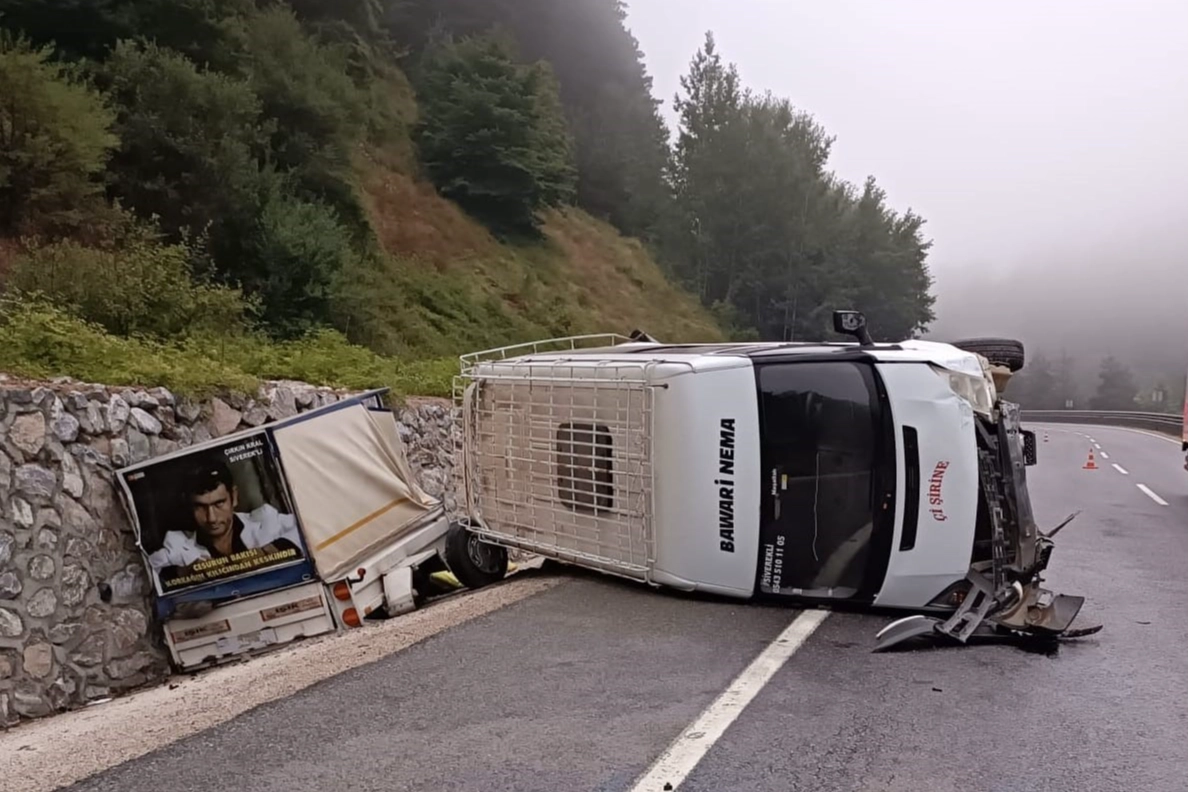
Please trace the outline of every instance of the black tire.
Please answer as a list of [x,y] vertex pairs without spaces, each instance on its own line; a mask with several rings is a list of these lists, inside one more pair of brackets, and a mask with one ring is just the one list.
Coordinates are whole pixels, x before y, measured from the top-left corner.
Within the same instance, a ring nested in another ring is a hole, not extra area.
[[508,568],[508,556],[506,548],[484,542],[463,524],[455,522],[451,526],[446,537],[445,556],[446,564],[457,580],[469,589],[478,589],[500,581],[506,576]]
[[993,364],[1004,366],[1014,373],[1022,369],[1025,363],[1025,352],[1024,345],[1019,340],[1000,338],[976,338],[951,342],[952,346],[981,355]]

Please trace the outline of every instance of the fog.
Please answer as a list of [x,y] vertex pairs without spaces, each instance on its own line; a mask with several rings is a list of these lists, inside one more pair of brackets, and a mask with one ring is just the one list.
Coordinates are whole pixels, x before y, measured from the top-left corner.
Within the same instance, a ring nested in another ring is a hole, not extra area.
[[886,189],[892,206],[924,215],[933,245],[929,260],[938,298],[931,338],[989,334],[1019,337],[1035,352],[1070,352],[1091,379],[1101,357],[1110,353],[1127,361],[1142,382],[1183,378],[1186,369],[1189,278],[1189,177],[1187,4],[1182,0],[1065,0],[988,2],[841,0],[628,0],[628,25],[638,40],[669,126],[675,128],[672,99],[706,30],[713,30],[722,57],[737,64],[744,85],[788,98],[818,119],[835,138],[830,168],[856,185],[869,173]]

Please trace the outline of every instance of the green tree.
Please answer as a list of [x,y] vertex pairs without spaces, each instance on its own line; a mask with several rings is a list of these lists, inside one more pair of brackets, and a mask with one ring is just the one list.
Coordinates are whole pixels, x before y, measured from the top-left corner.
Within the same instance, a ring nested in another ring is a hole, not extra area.
[[573,138],[577,175],[575,200],[577,205],[628,233],[653,239],[670,201],[664,177],[669,152],[667,132],[638,43],[627,28],[625,2],[619,0],[408,0],[390,5],[385,15],[394,36],[410,47],[424,48],[435,34],[474,35],[497,27],[506,30],[515,38],[522,61],[547,60],[557,77],[560,97]]
[[27,39],[0,29],[0,221],[0,229],[21,233],[44,231],[57,233],[79,228],[102,194],[104,171],[109,154],[119,141],[111,130],[115,118],[101,95],[88,85],[79,69],[69,64],[53,61],[50,46],[35,46]]
[[558,101],[556,85],[547,64],[522,65],[515,62],[509,43],[493,37],[472,37],[459,41],[447,40],[433,46],[425,55],[416,84],[422,117],[415,134],[421,160],[438,190],[499,233],[533,233],[540,225],[539,210],[562,204],[572,199],[575,177],[570,140]]
[[238,215],[253,215],[260,178],[257,162],[266,152],[269,128],[263,123],[261,102],[247,82],[216,72],[202,70],[182,55],[155,45],[122,41],[98,71],[119,106],[117,128],[122,143],[110,166],[114,194],[144,218],[158,217],[161,227],[173,242],[185,235],[210,234],[212,250],[222,253],[221,262],[231,268],[240,251],[226,224]]
[[733,280],[740,257],[741,232],[749,222],[743,195],[750,174],[742,174],[746,145],[743,106],[745,98],[735,66],[724,64],[715,49],[714,37],[708,33],[704,47],[695,54],[689,73],[680,79],[685,95],[674,100],[680,119],[672,172],[678,226],[670,243],[676,246],[677,270],[707,304],[731,301]]
[[1077,369],[1074,359],[1063,349],[1061,355],[1054,364],[1054,409],[1082,409],[1081,397],[1078,385]]
[[369,41],[386,40],[385,19],[387,14],[403,4],[403,0],[286,0],[294,13],[303,21],[321,30],[340,30],[345,38],[350,36]]
[[1041,351],[1030,357],[1025,367],[1011,378],[1006,393],[1007,398],[1016,402],[1026,409],[1038,409],[1043,410],[1063,408],[1064,404],[1057,391],[1058,382],[1051,362]]
[[394,39],[388,24],[408,0],[287,0],[302,26],[320,46],[320,60],[328,60],[339,66],[354,83],[354,89],[340,98],[350,106],[345,117],[354,127],[360,104],[365,114],[367,138],[370,142],[390,150],[395,146],[405,149],[408,145],[409,127],[416,113],[411,87],[399,64],[408,53]]
[[304,198],[332,200],[340,211],[350,211],[356,206],[350,172],[352,150],[361,137],[368,117],[364,97],[348,73],[348,53],[345,47],[321,45],[304,32],[296,16],[288,8],[276,7],[257,13],[245,21],[237,70],[260,101],[260,111],[267,124],[269,135],[269,160],[282,171],[292,174]]
[[1131,370],[1124,364],[1113,356],[1107,356],[1101,363],[1099,373],[1099,384],[1095,394],[1090,401],[1090,408],[1094,410],[1128,410],[1135,409],[1135,398],[1138,390]]
[[629,234],[653,236],[668,197],[663,177],[668,157],[668,137],[638,43],[626,27],[626,7],[622,0],[580,0],[564,3],[537,0],[536,7],[509,15],[504,23],[514,29],[527,58],[548,60],[558,76],[560,95],[574,137],[578,179],[575,199],[578,205]]
[[384,71],[405,54],[393,39],[388,25],[399,15],[399,9],[405,6],[407,0],[287,0],[287,4],[305,28],[321,43],[334,45],[347,56],[349,74],[358,80],[366,80]]
[[830,332],[830,311],[844,306],[866,311],[873,336],[897,340],[924,329],[933,318],[931,280],[925,262],[930,243],[922,237],[923,219],[910,211],[900,216],[886,205],[884,191],[869,177],[860,193],[825,170],[833,140],[813,118],[770,94],[756,96],[742,88],[735,67],[723,61],[709,32],[681,82],[682,92],[674,102],[680,121],[671,170],[675,206],[665,233],[665,251],[675,273],[709,305],[727,304],[765,338],[788,340],[821,338]]
[[60,55],[71,60],[85,58],[98,61],[106,58],[119,40],[139,37],[184,54],[197,62],[209,62],[225,34],[224,23],[229,17],[253,11],[254,0],[5,0],[0,6],[0,24],[12,30],[20,31],[39,44],[53,44]]

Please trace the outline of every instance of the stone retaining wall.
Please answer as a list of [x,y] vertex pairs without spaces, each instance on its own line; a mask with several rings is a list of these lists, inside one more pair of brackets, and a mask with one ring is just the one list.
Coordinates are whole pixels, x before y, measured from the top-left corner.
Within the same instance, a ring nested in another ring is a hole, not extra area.
[[[168,673],[167,655],[151,616],[151,589],[129,523],[116,494],[113,471],[122,466],[337,401],[343,393],[293,382],[268,383],[253,400],[246,397],[213,398],[200,403],[178,398],[165,389],[115,388],[61,380],[50,383],[28,383],[0,375],[0,726],[65,710],[159,680]],[[451,411],[445,402],[426,400],[408,404],[400,413],[401,433],[411,462],[427,492],[441,498],[451,478]]]

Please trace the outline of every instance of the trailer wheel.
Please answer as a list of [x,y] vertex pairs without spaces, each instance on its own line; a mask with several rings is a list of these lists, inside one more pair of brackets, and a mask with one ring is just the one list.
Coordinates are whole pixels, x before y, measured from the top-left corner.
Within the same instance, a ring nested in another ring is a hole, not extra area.
[[470,589],[478,589],[500,581],[506,576],[508,568],[508,554],[506,548],[484,542],[464,524],[457,522],[451,525],[446,538],[445,556],[446,564],[459,582]]
[[1025,350],[1022,342],[1013,339],[997,338],[975,338],[951,342],[951,346],[981,355],[993,364],[1004,366],[1014,373],[1022,369],[1025,363]]

